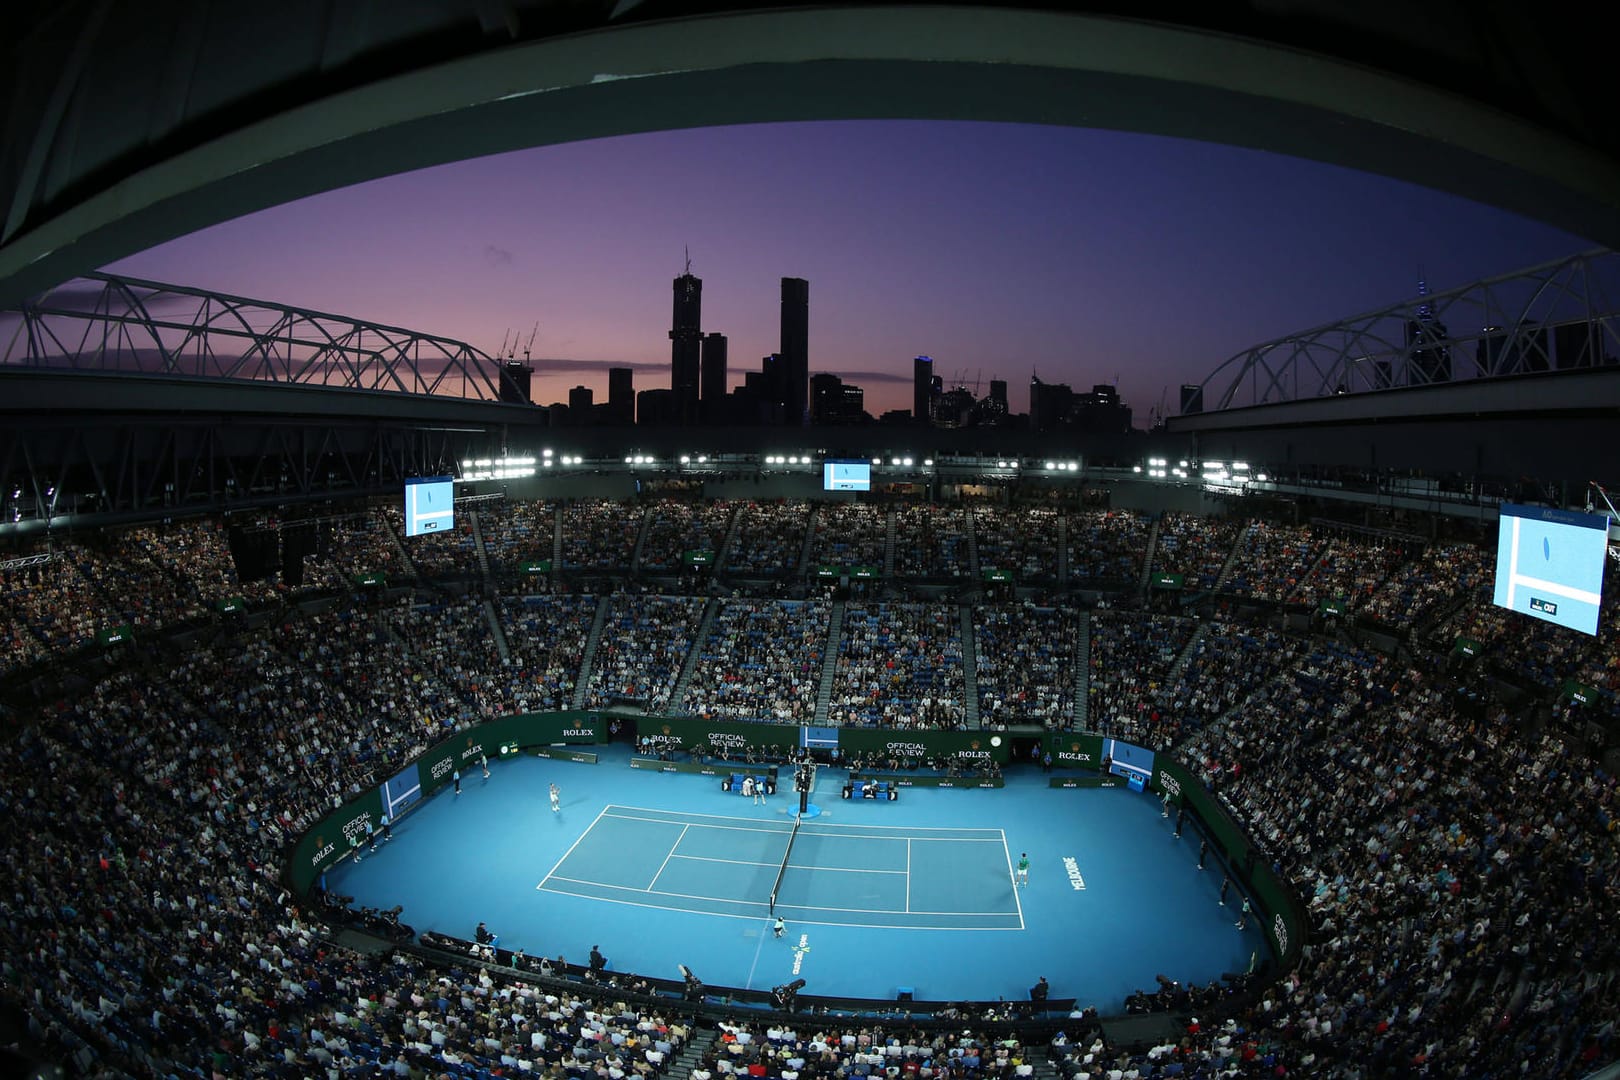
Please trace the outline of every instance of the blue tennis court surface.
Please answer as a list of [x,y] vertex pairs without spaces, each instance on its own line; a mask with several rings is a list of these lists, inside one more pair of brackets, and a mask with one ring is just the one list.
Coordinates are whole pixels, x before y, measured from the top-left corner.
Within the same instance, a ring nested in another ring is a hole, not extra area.
[[[1004,832],[999,829],[896,827],[826,824],[807,819],[800,829],[777,894],[776,912],[797,924],[932,930],[1022,930],[1024,923]],[[536,887],[540,890],[630,905],[754,920],[765,918],[793,827],[792,819],[765,820],[608,805]]]

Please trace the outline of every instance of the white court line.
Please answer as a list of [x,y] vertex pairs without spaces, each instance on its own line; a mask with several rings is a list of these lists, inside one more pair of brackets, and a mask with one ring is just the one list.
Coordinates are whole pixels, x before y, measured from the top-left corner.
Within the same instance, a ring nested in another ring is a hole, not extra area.
[[1512,580],[1514,585],[1536,590],[1572,600],[1593,604],[1601,604],[1601,594],[1526,575],[1515,575]]
[[668,864],[679,844],[692,825],[685,825],[682,830],[647,887],[642,891],[651,892],[653,886]]
[[911,848],[912,841],[908,837],[907,842],[906,890],[905,905],[905,909],[908,914],[911,910],[910,897],[910,884],[912,853]]
[[550,879],[556,872],[563,862],[567,860],[585,837],[596,825],[606,813],[605,807],[590,824],[556,862],[546,876],[535,888],[543,889],[546,880]]
[[[795,924],[890,930],[938,930],[968,932],[991,931],[1021,931],[1024,927],[998,926],[973,927],[893,924],[867,924],[844,921],[827,921],[805,918],[795,918]],[[572,893],[560,893],[582,899],[647,908],[666,912],[675,911],[690,914],[757,921],[760,916],[734,914],[710,911],[694,911],[657,904],[615,898],[582,896]],[[1007,912],[985,914],[1005,918]],[[598,884],[593,882],[580,882],[584,884]],[[904,914],[899,911],[891,914]],[[878,913],[874,910],[867,913]]]
[[1024,929],[1024,919],[1022,914],[1021,901],[1019,891],[1010,856],[1010,849],[1006,847],[1004,830],[997,830],[1001,832],[1003,845],[1006,856],[1009,875],[1013,890],[1019,923],[1019,929]]
[[1521,518],[1515,515],[1512,519],[1509,566],[1507,579],[1506,606],[1513,609],[1516,596],[1516,587],[1519,580],[1518,570]]
[[[891,826],[833,823],[807,820],[803,827],[807,829],[848,830],[859,830],[863,829],[907,833],[922,832],[956,832],[978,834],[982,835],[969,837],[945,837],[936,839],[986,840],[993,841],[999,836],[1005,839],[1002,830],[952,827],[906,826]],[[651,814],[674,814],[681,818],[710,818],[715,820],[743,822],[755,825],[762,824],[756,819],[748,819],[725,816],[662,810],[652,808],[630,807],[611,804],[602,812],[625,810]],[[683,822],[666,818],[654,818],[664,823],[677,824]],[[784,822],[780,829],[771,831],[789,831],[792,825]],[[609,816],[623,816],[615,813]]]
[[[823,871],[897,875],[910,873],[909,871],[876,869],[856,867],[843,867],[816,865],[798,865],[790,863],[790,868],[812,872],[819,872]],[[712,857],[675,854],[671,857],[698,861],[770,867],[779,866],[779,861],[762,862],[749,860],[737,860]]]
[[[613,889],[640,894],[746,905],[753,907],[769,908],[765,902],[664,891],[653,892],[649,890],[572,878],[556,875],[553,880],[565,881],[598,888]],[[778,900],[778,906],[795,910],[844,912],[866,914],[882,914],[905,915],[904,911],[882,908],[860,908],[784,903]],[[966,918],[1007,918],[1015,913],[1001,912],[954,912],[932,911],[922,914],[954,915]],[[682,908],[672,908],[666,905],[642,904],[646,906],[703,915],[723,915],[727,917],[752,918],[758,917],[707,911],[692,912]],[[610,902],[622,902],[612,898],[588,896],[580,898]],[[935,927],[932,929],[979,929],[976,927]],[[846,923],[833,923],[827,925],[854,925]],[[916,927],[898,926],[909,930]],[[1008,927],[999,929],[1023,929]]]

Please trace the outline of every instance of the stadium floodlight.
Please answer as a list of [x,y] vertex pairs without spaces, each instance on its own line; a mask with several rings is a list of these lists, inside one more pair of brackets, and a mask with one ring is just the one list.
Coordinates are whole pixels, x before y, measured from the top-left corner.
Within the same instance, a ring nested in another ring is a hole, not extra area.
[[685,465],[690,463],[691,459],[689,455],[681,455],[679,459],[680,464]]
[[925,467],[934,467],[934,460],[931,458],[929,458],[924,460]]
[[553,456],[553,452],[550,448],[546,448],[542,450],[542,456],[547,457]]
[[1249,470],[1249,465],[1245,462],[1237,461],[1239,462],[1233,462],[1231,467],[1234,472],[1245,472]]
[[628,464],[632,463],[632,457],[627,455],[624,460],[625,463]]
[[1058,469],[1058,464],[1052,461],[1047,461],[1045,464],[1045,468],[1050,471]]
[[907,457],[903,459],[903,464],[908,467],[911,467],[913,464],[913,458]]
[[897,458],[890,458],[889,463],[892,466],[897,466],[900,464],[900,460]]
[[1255,479],[1259,482],[1263,483],[1268,482],[1268,477],[1266,473],[1262,472],[1255,475]]
[[1142,465],[1137,465],[1133,467],[1133,473],[1140,474],[1143,470]]
[[882,465],[882,459],[880,458],[874,457],[870,463],[876,466],[877,465]]

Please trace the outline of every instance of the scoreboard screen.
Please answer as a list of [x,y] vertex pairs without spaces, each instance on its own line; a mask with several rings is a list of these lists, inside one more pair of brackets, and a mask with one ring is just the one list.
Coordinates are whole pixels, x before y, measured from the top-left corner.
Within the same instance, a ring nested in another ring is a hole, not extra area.
[[1603,515],[1503,503],[1500,507],[1498,547],[1493,599],[1496,605],[1588,634],[1597,634],[1610,519]]
[[407,538],[429,533],[451,532],[454,524],[454,485],[452,476],[414,478],[406,480],[404,512]]

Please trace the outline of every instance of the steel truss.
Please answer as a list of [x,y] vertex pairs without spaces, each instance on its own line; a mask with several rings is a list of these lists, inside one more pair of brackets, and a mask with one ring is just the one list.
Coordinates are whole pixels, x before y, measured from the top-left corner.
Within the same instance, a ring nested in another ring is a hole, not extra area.
[[381,324],[200,289],[96,272],[69,282],[24,304],[20,310],[0,313],[1,365],[249,380],[499,401],[500,362],[466,343]]
[[285,418],[205,417],[179,415],[163,418],[26,418],[0,430],[0,534],[139,520],[398,493],[407,477],[451,474],[453,462],[473,454],[490,454],[504,436],[497,430],[432,428],[388,421],[306,421]]
[[1458,381],[1620,363],[1620,253],[1599,249],[1438,294],[1425,296],[1246,349],[1217,366],[1201,384],[1206,407],[1214,410]]

